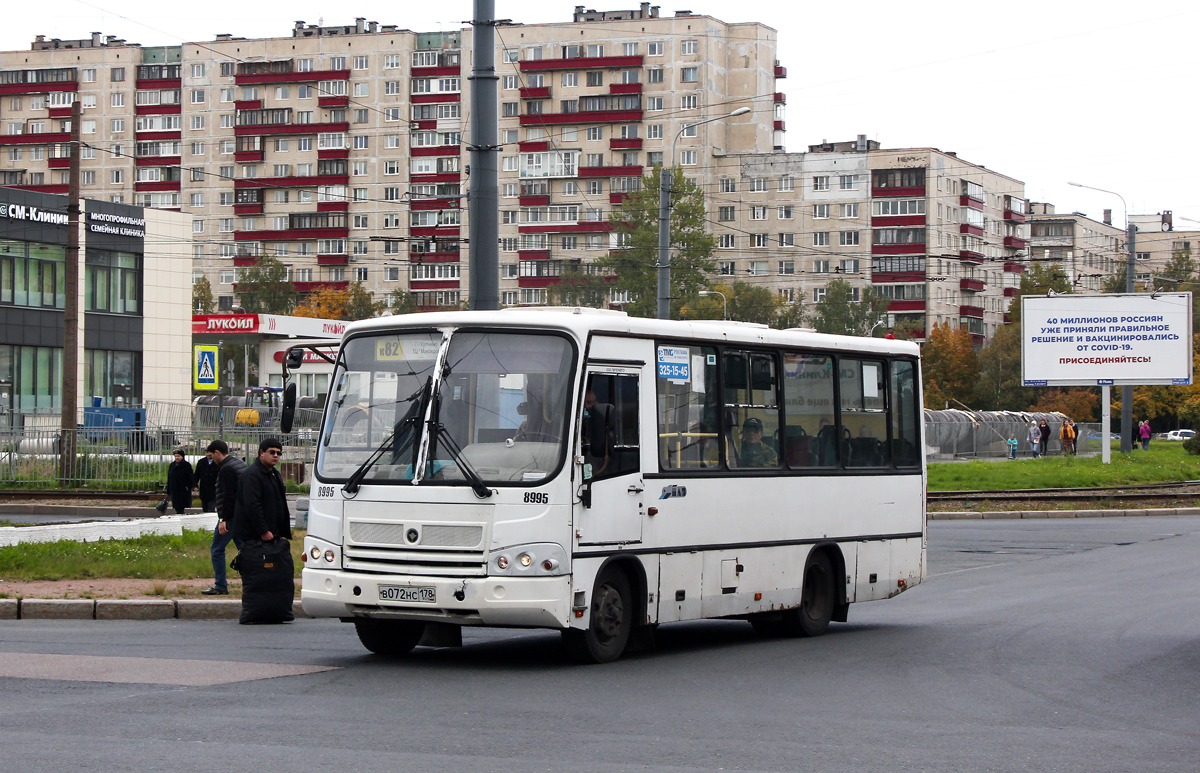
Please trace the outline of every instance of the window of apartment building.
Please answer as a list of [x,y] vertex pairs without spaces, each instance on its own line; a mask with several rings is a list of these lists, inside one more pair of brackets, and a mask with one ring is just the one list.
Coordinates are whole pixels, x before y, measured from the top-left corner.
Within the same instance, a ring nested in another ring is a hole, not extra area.
[[204,220],[197,219],[192,221],[192,233],[203,233],[204,229]]
[[97,79],[97,70],[94,68],[83,68],[79,71],[81,83],[94,83]]
[[242,99],[254,101],[259,99],[259,91],[256,86],[242,87]]
[[661,67],[655,67],[648,70],[647,80],[649,84],[664,83],[664,79],[665,69]]
[[114,92],[110,94],[110,107],[123,107],[125,104],[125,92]]
[[515,198],[519,196],[519,185],[516,183],[504,183],[502,186],[502,197],[509,198]]
[[756,233],[750,235],[751,248],[764,248],[770,246],[770,241],[769,234],[763,233]]
[[780,233],[778,236],[778,242],[780,247],[791,247],[795,246],[795,233]]
[[297,97],[300,99],[309,99],[313,98],[313,87],[310,85],[302,85],[297,85]]
[[814,191],[829,191],[830,179],[828,176],[815,176],[812,180],[812,186]]
[[664,108],[664,97],[647,97],[645,100],[647,111],[662,111]]
[[851,274],[855,274],[859,273],[859,269],[860,261],[857,259],[842,259],[839,263],[839,268],[841,273]]
[[737,182],[736,178],[724,177],[718,181],[718,188],[720,193],[733,193],[737,191]]
[[750,220],[755,221],[763,221],[767,220],[767,212],[768,208],[765,206],[750,206]]
[[813,215],[814,219],[828,219],[830,216],[830,204],[813,204]]
[[125,130],[125,119],[110,119],[110,133],[123,133]]
[[782,275],[791,275],[795,274],[795,260],[783,260],[778,262],[778,272]]
[[695,95],[686,95],[681,97],[680,106],[681,110],[694,110],[698,109],[699,103],[699,97]]
[[355,109],[353,112],[353,122],[361,124],[368,123],[369,119],[368,113],[369,113],[368,109]]
[[718,261],[718,275],[731,276],[736,274],[736,261]]
[[782,220],[789,220],[794,219],[794,205],[782,205],[777,208],[777,217]]
[[718,221],[731,221],[735,220],[735,212],[736,208],[733,206],[720,206],[718,209]]
[[603,139],[603,127],[596,126],[586,128],[585,136],[588,141],[597,141]]
[[621,70],[621,84],[635,84],[639,83],[639,70]]
[[826,288],[822,287],[818,288],[813,288],[813,303],[819,303],[823,302],[825,298],[827,293]]
[[858,175],[840,175],[840,190],[857,190],[859,185],[859,179]]
[[769,274],[769,261],[761,260],[763,261],[750,261],[748,267],[748,274],[752,276],[765,276]]
[[204,204],[204,194],[202,193],[192,193],[189,197],[190,207],[202,207]]
[[203,130],[205,127],[205,115],[192,115],[190,122],[190,127],[192,131]]
[[117,169],[119,170],[111,170],[110,175],[110,183],[116,185],[124,184],[124,170]]
[[191,89],[190,93],[191,104],[203,104],[206,100],[204,89]]
[[603,71],[586,71],[586,85],[589,87],[596,87],[603,86]]
[[839,204],[839,219],[857,219],[859,216],[859,203],[851,203],[849,204]]
[[696,83],[698,80],[698,67],[683,67],[680,72],[680,81],[683,83]]
[[828,246],[830,243],[830,232],[813,232],[813,246]]
[[717,246],[722,249],[731,249],[735,248],[736,242],[736,236],[733,234],[726,233],[724,234],[719,234]]
[[218,222],[219,224],[219,232],[224,233],[230,233],[234,231],[234,218],[220,218]]
[[813,273],[830,273],[830,260],[813,260]]
[[684,166],[695,165],[697,164],[698,152],[694,150],[685,150],[680,152],[680,158],[679,163]]
[[856,246],[860,244],[860,232],[856,231],[841,231],[839,234],[839,244],[842,246]]
[[519,115],[519,103],[515,102],[506,102],[502,104],[502,115],[505,117],[515,117]]
[[698,41],[694,39],[682,40],[680,48],[680,55],[690,55],[698,53]]
[[121,82],[125,80],[125,67],[114,67],[110,69],[110,80],[113,82]]
[[793,177],[789,176],[784,176],[780,178],[778,191],[785,192],[795,191],[795,181]]
[[364,55],[358,55],[353,57],[353,69],[358,70],[365,70],[369,68],[369,57]]

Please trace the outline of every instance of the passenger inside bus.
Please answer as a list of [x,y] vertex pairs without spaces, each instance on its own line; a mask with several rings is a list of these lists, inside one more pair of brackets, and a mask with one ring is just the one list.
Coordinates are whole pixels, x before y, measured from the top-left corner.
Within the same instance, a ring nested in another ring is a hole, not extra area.
[[779,465],[778,455],[775,450],[763,442],[763,425],[761,420],[751,416],[744,421],[742,428],[742,442],[738,457],[738,466],[745,468],[773,468]]

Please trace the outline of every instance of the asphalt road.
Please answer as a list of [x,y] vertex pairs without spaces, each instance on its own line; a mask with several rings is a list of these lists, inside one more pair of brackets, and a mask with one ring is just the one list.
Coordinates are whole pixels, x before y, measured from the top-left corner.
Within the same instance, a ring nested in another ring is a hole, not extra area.
[[281,627],[242,627],[226,622],[0,622],[0,672],[25,677],[0,676],[0,770],[5,771],[367,771],[701,770],[838,771],[1197,771],[1200,757],[1200,517],[932,522],[927,582],[893,600],[852,606],[849,621],[816,640],[761,640],[746,623],[719,621],[663,626],[657,651],[637,654],[609,666],[578,667],[565,663],[555,633],[468,630],[462,650],[419,650],[405,662],[386,662],[364,653],[349,625],[308,620]]

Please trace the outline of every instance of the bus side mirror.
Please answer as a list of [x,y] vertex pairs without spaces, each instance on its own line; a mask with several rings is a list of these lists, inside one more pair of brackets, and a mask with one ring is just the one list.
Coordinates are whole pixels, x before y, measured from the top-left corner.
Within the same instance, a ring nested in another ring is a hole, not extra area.
[[293,425],[297,399],[297,383],[293,381],[287,384],[284,388],[280,427],[283,433],[290,433]]
[[286,361],[286,368],[290,371],[297,371],[302,365],[305,351],[301,348],[293,348],[288,351]]

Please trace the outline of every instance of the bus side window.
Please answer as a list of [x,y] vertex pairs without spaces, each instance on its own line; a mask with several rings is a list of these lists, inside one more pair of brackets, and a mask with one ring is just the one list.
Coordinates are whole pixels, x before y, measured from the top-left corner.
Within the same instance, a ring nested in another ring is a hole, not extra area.
[[785,460],[790,468],[825,468],[838,466],[838,446],[834,408],[833,358],[828,355],[797,353],[785,353],[783,360],[785,419],[783,442]]
[[660,355],[669,350],[674,359],[688,362],[687,378],[679,378],[677,372],[667,372],[661,365],[655,377],[656,384],[659,463],[663,470],[707,470],[720,468],[719,438],[720,386],[717,376],[717,352],[714,347],[659,344]]
[[897,466],[904,467],[918,466],[920,462],[919,447],[920,449],[919,421],[923,418],[917,399],[917,392],[914,362],[898,360],[891,363],[891,390],[892,448],[894,460]]
[[635,375],[601,374],[593,373],[588,378],[580,436],[582,452],[586,463],[591,465],[591,480],[640,472],[640,448],[638,428],[638,379]]
[[724,358],[725,372],[725,436],[726,460],[730,468],[763,469],[779,467],[779,410],[776,385],[776,368],[774,354],[740,351],[726,351]]
[[891,467],[891,448],[888,441],[888,422],[886,406],[886,388],[884,362],[842,358],[839,362],[842,439],[841,447],[846,467]]

